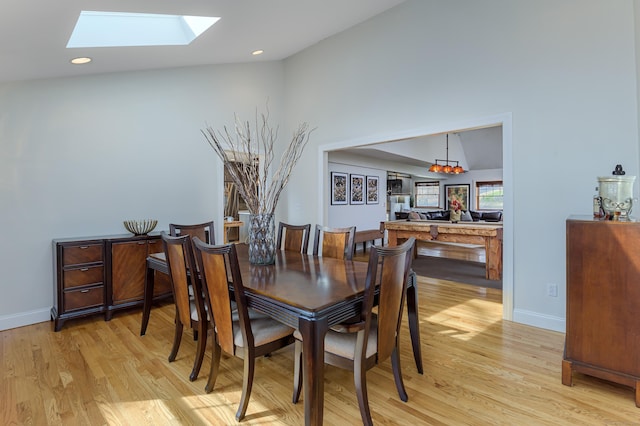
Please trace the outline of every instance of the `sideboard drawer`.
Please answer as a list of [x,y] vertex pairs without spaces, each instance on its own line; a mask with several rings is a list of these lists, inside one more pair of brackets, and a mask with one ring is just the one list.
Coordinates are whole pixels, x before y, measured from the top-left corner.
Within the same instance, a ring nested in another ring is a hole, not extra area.
[[96,244],[91,244],[72,246],[65,246],[62,250],[62,261],[63,266],[102,262],[104,257],[103,254],[103,243],[98,243]]
[[69,311],[87,308],[95,306],[100,306],[104,304],[104,286],[97,286],[99,287],[94,287],[64,292],[64,310]]
[[93,284],[102,284],[104,280],[104,268],[101,264],[100,266],[84,267],[76,269],[68,269],[63,272],[63,287],[67,289],[80,286],[85,286]]

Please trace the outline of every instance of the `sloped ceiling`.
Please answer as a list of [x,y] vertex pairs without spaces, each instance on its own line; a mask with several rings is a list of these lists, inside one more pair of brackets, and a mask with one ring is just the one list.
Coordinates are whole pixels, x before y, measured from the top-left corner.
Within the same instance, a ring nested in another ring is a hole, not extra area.
[[[229,63],[282,60],[324,39],[347,29],[403,2],[404,0],[324,0],[320,1],[300,0],[133,0],[44,0],[40,1],[20,0],[1,0],[0,8],[0,82],[85,75],[92,74]],[[221,17],[220,21],[187,46],[114,47],[66,49],[66,45],[82,10],[96,11],[169,14]],[[92,63],[80,66],[69,64],[71,58],[87,55],[93,58]],[[252,56],[251,52],[258,49],[265,50],[261,56]]]
[[[393,163],[393,170],[402,173],[424,177],[429,177],[428,169],[436,158],[441,160],[446,158],[446,135],[432,135],[415,138],[339,150],[340,152],[355,156]],[[458,161],[467,170],[490,170],[503,168],[502,141],[502,126],[453,132],[449,134],[449,159]],[[398,164],[405,164],[408,168],[398,170]],[[417,174],[416,169],[424,170],[424,174]]]

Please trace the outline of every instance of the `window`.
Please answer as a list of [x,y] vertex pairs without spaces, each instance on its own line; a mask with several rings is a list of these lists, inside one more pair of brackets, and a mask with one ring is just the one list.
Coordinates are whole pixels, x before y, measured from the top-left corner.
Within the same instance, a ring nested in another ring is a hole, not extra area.
[[491,181],[489,182],[476,182],[476,208],[479,210],[503,210],[503,181]]
[[434,181],[430,182],[415,182],[415,207],[422,207],[435,208],[439,207],[440,191],[440,186],[439,181]]

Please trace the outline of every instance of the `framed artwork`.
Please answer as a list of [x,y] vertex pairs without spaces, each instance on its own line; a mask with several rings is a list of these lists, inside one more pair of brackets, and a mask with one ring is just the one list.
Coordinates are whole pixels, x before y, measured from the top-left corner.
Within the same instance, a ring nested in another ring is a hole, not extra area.
[[445,209],[449,210],[451,209],[451,205],[454,201],[461,204],[460,205],[461,210],[468,211],[469,207],[470,185],[468,184],[461,184],[457,185],[444,185],[445,189],[446,203]]
[[378,204],[379,200],[379,190],[378,183],[379,179],[378,176],[366,176],[366,204]]
[[348,192],[348,177],[347,173],[337,172],[331,172],[331,205],[344,205],[348,204],[347,194]]
[[365,204],[365,175],[350,174],[350,204]]

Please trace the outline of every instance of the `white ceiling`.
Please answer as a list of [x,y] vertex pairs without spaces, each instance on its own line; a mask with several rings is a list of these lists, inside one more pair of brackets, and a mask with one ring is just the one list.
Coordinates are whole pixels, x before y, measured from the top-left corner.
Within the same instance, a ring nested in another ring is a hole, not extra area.
[[[399,0],[135,0],[0,0],[0,82],[93,74],[124,71],[156,69],[198,65],[280,60],[290,56],[322,40],[368,19],[404,1]],[[66,45],[81,10],[174,14],[221,17],[220,21],[188,46],[93,48],[66,49]],[[73,65],[68,62],[77,55],[93,57],[93,62],[83,66]],[[250,53],[258,48],[264,50],[265,54],[255,57]]]
[[[430,136],[418,137],[406,140],[338,150],[353,155],[405,165],[413,167],[402,170],[393,169],[398,172],[415,175],[414,166],[425,170],[421,177],[429,176],[426,172],[436,158],[422,158],[421,154],[409,156],[413,153],[433,151],[438,151],[437,158],[444,159],[443,151],[445,147],[443,144],[442,135],[438,137]],[[502,135],[502,126],[491,127],[459,131],[455,132],[459,139],[462,152],[468,170],[490,170],[503,168]],[[394,144],[398,146],[401,142],[403,149],[395,149]],[[461,160],[458,156],[453,155],[450,159]],[[426,145],[436,146],[434,149],[425,148]],[[408,153],[404,156],[402,152]]]

